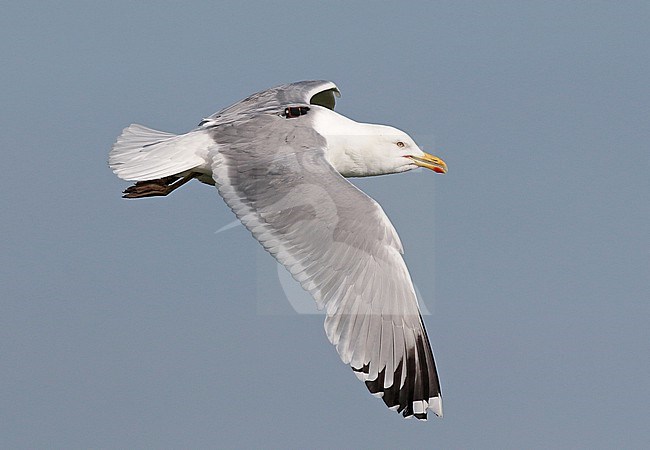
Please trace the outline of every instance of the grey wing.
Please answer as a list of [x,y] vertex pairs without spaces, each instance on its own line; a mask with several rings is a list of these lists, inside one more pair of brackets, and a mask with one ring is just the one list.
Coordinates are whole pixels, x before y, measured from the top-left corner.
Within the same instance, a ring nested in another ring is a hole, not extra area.
[[284,265],[327,313],[325,327],[327,335],[345,363],[349,364],[372,393],[382,397],[387,406],[396,409],[406,417],[414,415],[420,419],[426,419],[428,408],[441,417],[442,411],[440,387],[433,356],[418,306],[411,279],[401,255],[402,247],[394,228],[379,205],[340,175],[325,159],[325,140],[311,128],[307,118],[285,119],[276,115],[261,115],[249,120],[215,127],[211,131],[219,149],[211,153],[213,176],[221,195],[242,222],[272,255]]
[[312,104],[322,106],[333,110],[335,105],[335,97],[341,96],[339,90],[333,82],[322,80],[302,81],[279,86],[258,92],[212,115],[201,122],[200,126],[208,127],[259,114],[276,111],[288,105],[307,105]]

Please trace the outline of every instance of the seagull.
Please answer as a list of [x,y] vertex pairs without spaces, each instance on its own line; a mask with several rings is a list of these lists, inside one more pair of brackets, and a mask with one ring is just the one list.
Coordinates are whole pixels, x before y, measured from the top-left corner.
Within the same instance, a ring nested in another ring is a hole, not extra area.
[[344,363],[348,364],[372,394],[403,416],[426,420],[428,410],[442,418],[442,395],[434,358],[408,270],[402,257],[403,247],[395,229],[379,204],[346,179],[404,172],[421,167],[445,174],[448,166],[439,158],[423,152],[408,134],[390,126],[356,122],[334,111],[336,97],[340,97],[340,90],[331,81],[299,81],[258,92],[202,120],[195,129],[179,136],[133,124],[123,130],[109,154],[109,166],[118,177],[135,183],[123,192],[125,198],[165,196],[193,179],[215,187],[236,216],[269,253],[279,261],[326,312],[325,331]]

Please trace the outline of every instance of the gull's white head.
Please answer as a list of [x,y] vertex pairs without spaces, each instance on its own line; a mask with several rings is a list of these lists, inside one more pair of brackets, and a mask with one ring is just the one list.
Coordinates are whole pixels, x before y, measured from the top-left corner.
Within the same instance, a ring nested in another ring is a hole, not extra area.
[[415,142],[407,133],[390,126],[361,123],[353,121],[339,114],[327,114],[327,120],[320,120],[314,125],[318,132],[326,138],[328,145],[327,155],[330,162],[341,175],[348,177],[361,177],[403,172],[420,167],[425,167],[439,173],[447,173],[447,165],[439,158],[422,151]]

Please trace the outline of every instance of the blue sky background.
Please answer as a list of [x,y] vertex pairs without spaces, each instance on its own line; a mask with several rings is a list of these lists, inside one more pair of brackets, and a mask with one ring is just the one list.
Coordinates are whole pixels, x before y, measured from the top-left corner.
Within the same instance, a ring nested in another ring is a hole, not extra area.
[[[0,22],[1,221],[0,322],[0,448],[389,448],[643,448],[648,444],[650,276],[649,198],[650,6],[645,2],[20,2],[3,4]],[[106,167],[107,152],[122,129],[133,121],[171,132],[186,132],[208,115],[257,90],[291,81],[316,78],[334,80],[343,92],[337,110],[357,120],[390,124],[407,131],[427,150],[445,159],[451,171],[443,177],[422,171],[355,182],[381,203],[402,237],[407,264],[431,315],[424,317],[439,365],[445,401],[445,418],[422,423],[404,420],[369,395],[325,338],[321,316],[296,314],[285,297],[273,261],[241,226],[214,234],[235,218],[212,188],[194,182],[167,198],[131,201],[119,198],[124,186]]]

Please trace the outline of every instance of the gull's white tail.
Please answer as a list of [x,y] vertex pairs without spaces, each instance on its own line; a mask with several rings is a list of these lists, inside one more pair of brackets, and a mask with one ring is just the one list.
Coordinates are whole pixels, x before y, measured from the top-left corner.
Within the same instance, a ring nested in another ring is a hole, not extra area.
[[182,173],[188,170],[200,167],[206,164],[205,156],[209,147],[216,145],[209,135],[203,130],[196,130],[180,135],[154,130],[137,124],[133,124],[123,130],[109,154],[109,165],[115,174],[124,180],[139,181],[153,180]]

